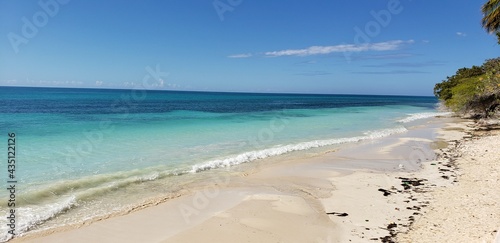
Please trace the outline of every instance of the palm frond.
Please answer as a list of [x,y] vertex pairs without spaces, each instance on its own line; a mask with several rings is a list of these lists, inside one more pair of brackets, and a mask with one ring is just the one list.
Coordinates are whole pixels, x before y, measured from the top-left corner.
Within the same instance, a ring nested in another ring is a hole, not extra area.
[[488,0],[482,7],[481,9],[483,13],[482,24],[484,28],[485,28],[487,32],[491,33],[500,31],[500,0]]

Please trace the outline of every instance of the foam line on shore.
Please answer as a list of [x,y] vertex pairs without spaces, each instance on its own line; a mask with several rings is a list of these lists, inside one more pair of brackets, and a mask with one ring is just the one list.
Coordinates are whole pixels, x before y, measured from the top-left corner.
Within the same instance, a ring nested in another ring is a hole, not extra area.
[[323,140],[317,140],[295,144],[291,144],[267,149],[247,152],[234,156],[223,159],[219,159],[206,162],[192,166],[191,173],[195,173],[207,170],[232,166],[257,160],[280,155],[296,151],[300,151],[314,148],[340,144],[358,142],[363,140],[376,139],[399,133],[403,133],[407,131],[407,129],[401,126],[394,128],[365,132],[363,136],[348,137]]
[[398,120],[398,122],[403,123],[407,123],[412,122],[418,120],[424,119],[441,116],[449,116],[453,113],[449,112],[422,112],[424,113],[419,113],[409,114],[409,116],[405,118]]

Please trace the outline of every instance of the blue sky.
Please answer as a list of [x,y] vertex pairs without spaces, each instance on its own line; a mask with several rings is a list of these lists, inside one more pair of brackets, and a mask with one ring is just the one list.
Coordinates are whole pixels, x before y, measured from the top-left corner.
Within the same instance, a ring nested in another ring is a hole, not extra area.
[[480,7],[486,0],[455,1],[377,0],[318,0],[314,1],[296,0],[210,0],[202,1],[182,0],[147,1],[47,0],[31,1],[0,0],[0,86],[42,86],[108,88],[134,88],[214,91],[276,92],[374,94],[431,95],[434,84],[455,73],[458,68],[482,64],[485,59],[497,57],[500,51],[495,38],[482,30]]

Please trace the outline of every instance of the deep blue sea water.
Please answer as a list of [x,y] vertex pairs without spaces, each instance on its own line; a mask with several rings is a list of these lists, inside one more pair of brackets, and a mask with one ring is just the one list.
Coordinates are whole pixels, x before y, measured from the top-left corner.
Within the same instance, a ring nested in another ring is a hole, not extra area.
[[[441,114],[436,110],[438,100],[433,97],[352,95],[263,94],[119,90],[0,87],[0,123],[2,140],[7,142],[7,133],[16,132],[17,182],[17,194],[19,218],[17,229],[24,232],[33,229],[43,229],[86,219],[111,212],[137,202],[137,193],[145,188],[168,188],[169,193],[181,188],[183,179],[222,168],[229,169],[241,163],[248,163],[297,151],[380,138],[391,134],[405,132],[407,123]],[[0,240],[7,240],[5,217],[0,217]],[[0,200],[5,203],[10,195],[3,189],[0,193]],[[0,214],[6,215],[8,209],[3,202],[0,207]],[[1,179],[6,182],[6,168]],[[154,195],[155,190],[149,190],[148,196]],[[4,153],[7,154],[7,145],[4,141]]]

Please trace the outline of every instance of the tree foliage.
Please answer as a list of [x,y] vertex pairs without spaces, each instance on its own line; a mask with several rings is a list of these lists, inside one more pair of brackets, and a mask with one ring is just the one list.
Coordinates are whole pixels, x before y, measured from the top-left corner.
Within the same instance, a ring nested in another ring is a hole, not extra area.
[[494,114],[500,105],[500,58],[488,59],[481,67],[475,66],[468,68],[461,68],[452,76],[435,85],[434,90],[434,94],[443,101],[445,105],[458,112],[470,113],[472,115],[478,117],[488,117]]
[[482,7],[481,9],[483,13],[482,24],[488,33],[496,33],[496,34],[498,41],[499,45],[500,43],[500,0],[488,0]]
[[434,89],[434,93],[437,97],[446,101],[452,98],[452,94],[451,89],[468,78],[479,76],[484,74],[484,71],[482,67],[474,66],[470,68],[462,68],[457,70],[456,74],[450,77],[446,77],[448,78],[442,82],[435,85]]

